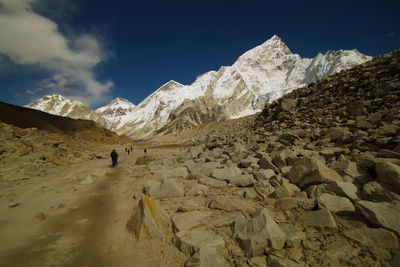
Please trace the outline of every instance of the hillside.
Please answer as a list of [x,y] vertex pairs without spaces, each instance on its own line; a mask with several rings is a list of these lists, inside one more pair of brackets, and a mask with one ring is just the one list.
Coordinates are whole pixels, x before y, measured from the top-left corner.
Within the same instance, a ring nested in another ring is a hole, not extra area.
[[126,142],[131,142],[126,138],[121,138],[114,133],[106,129],[99,127],[95,122],[90,120],[72,119],[71,118],[58,116],[37,110],[23,107],[16,106],[0,102],[0,121],[22,128],[36,128],[40,130],[44,130],[52,133],[63,134],[74,136],[79,136],[83,139],[90,141],[107,144],[112,144]]

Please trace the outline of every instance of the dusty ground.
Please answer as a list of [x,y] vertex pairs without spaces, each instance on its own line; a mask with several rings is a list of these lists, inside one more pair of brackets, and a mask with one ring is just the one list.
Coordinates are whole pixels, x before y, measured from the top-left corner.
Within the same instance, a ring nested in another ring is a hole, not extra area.
[[[63,167],[56,167],[42,171],[42,176],[1,184],[0,191],[0,266],[178,266],[183,264],[187,257],[173,246],[163,241],[154,241],[138,242],[131,233],[126,230],[126,224],[137,201],[132,197],[135,192],[142,189],[149,174],[146,165],[135,165],[136,158],[143,155],[143,149],[134,149],[134,153],[128,156],[123,147],[116,148],[120,155],[119,164],[116,168],[112,168],[108,156],[112,147],[104,147],[98,152],[106,158],[86,161]],[[148,156],[161,156],[165,153],[179,150],[179,147],[170,146],[166,147],[148,148]],[[106,170],[107,174],[103,176],[94,176],[95,170]],[[15,207],[9,207],[11,202],[20,204]],[[40,211],[45,215],[45,219],[39,217]]]

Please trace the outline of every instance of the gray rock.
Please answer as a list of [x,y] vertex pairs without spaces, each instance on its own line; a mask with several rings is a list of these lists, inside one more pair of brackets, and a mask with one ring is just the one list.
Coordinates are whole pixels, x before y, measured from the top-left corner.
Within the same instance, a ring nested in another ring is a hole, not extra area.
[[233,176],[228,179],[231,184],[242,187],[246,187],[253,186],[255,182],[253,175],[249,174],[242,174],[244,175],[239,175]]
[[267,263],[268,261],[268,266],[275,267],[304,267],[305,265],[300,264],[295,262],[295,261],[285,258],[281,258],[273,255],[269,255],[268,258]]
[[232,166],[230,167],[223,168],[221,169],[217,169],[213,170],[211,176],[216,179],[224,181],[228,181],[231,177],[236,176],[241,174],[241,170],[237,167],[236,166]]
[[344,143],[349,140],[351,133],[346,127],[333,127],[329,129],[325,137],[331,141],[336,141],[336,143]]
[[321,210],[313,211],[309,212],[298,217],[297,220],[298,222],[303,223],[310,226],[324,227],[332,229],[336,229],[338,228],[334,219],[332,215],[329,210],[323,209],[319,209]]
[[219,227],[232,226],[235,222],[239,221],[243,221],[246,219],[243,215],[242,213],[230,213],[220,217],[219,217],[208,222],[209,225],[213,227]]
[[45,220],[46,219],[46,215],[42,212],[37,212],[35,215],[35,217],[41,220]]
[[176,178],[184,178],[184,179],[188,177],[189,173],[187,168],[183,166],[174,168],[167,169],[163,169],[160,173],[160,177],[165,178],[163,179]]
[[346,150],[342,148],[338,147],[334,147],[330,148],[325,148],[318,153],[323,156],[326,159],[324,160],[328,160],[334,157],[336,157],[341,154],[344,154]]
[[373,246],[381,248],[395,249],[399,249],[399,242],[395,234],[387,230],[381,228],[377,229],[371,228],[359,228],[357,229],[348,230],[343,232],[344,235],[366,246]]
[[393,158],[400,159],[400,153],[397,153],[397,152],[385,149],[383,149],[378,152],[377,156],[383,158]]
[[388,190],[387,186],[383,185],[380,183],[376,181],[372,181],[363,185],[362,194],[364,200],[368,200],[376,202],[382,202],[384,201],[389,202],[393,200],[400,200],[400,196]]
[[298,203],[296,199],[291,197],[284,197],[286,198],[281,198],[276,202],[274,206],[276,209],[287,210],[289,210],[298,207]]
[[254,174],[254,178],[259,181],[262,180],[267,180],[271,178],[271,177],[275,175],[275,174],[274,170],[270,169],[260,169]]
[[291,182],[297,185],[301,188],[311,184],[315,184],[337,182],[342,182],[343,180],[341,176],[334,170],[329,168],[322,162],[316,159],[307,157],[308,158],[303,158],[296,162],[290,171],[288,177]]
[[147,184],[146,189],[146,193],[150,196],[156,198],[166,198],[181,197],[185,195],[185,187],[183,183],[177,181],[169,180],[163,180],[163,182],[161,183],[155,182],[151,182]]
[[286,241],[294,242],[298,242],[306,239],[305,233],[299,228],[291,224],[280,224],[280,228],[285,232],[286,236]]
[[377,161],[375,157],[368,153],[361,153],[353,156],[353,160],[361,167],[368,168],[374,168],[376,164]]
[[352,183],[348,182],[335,182],[331,183],[326,186],[326,190],[327,190],[334,193],[339,196],[346,197],[353,200],[358,200],[360,199],[358,195],[359,195],[358,191],[359,191],[357,187]]
[[207,267],[211,266],[220,267],[229,267],[231,266],[229,262],[224,258],[220,248],[216,248],[212,246],[210,246],[204,245],[206,246],[201,246],[199,250],[195,252],[191,258],[186,262],[184,266],[187,267]]
[[20,203],[18,202],[11,202],[9,205],[10,208],[16,207],[20,205]]
[[135,237],[139,240],[158,239],[160,240],[166,236],[168,227],[168,220],[167,215],[160,210],[159,205],[157,200],[151,198],[147,195],[143,194],[141,199],[138,204],[135,208],[133,214],[128,222],[127,226],[130,231],[134,233]]
[[207,193],[209,189],[207,186],[201,184],[195,183],[186,193],[185,195],[188,196],[198,196],[207,194]]
[[318,207],[327,209],[328,210],[334,213],[351,213],[355,212],[355,208],[349,199],[345,197],[335,196],[327,193],[323,193],[318,199],[317,201]]
[[296,192],[300,192],[300,190],[296,185],[289,183],[283,183],[283,184],[276,188],[276,189],[271,195],[271,197],[279,199],[282,198],[288,197],[292,197],[294,196]]
[[223,188],[227,186],[227,183],[224,181],[219,180],[212,178],[204,176],[202,176],[199,178],[199,182],[202,184],[216,188]]
[[207,162],[205,163],[198,163],[194,166],[192,166],[189,170],[193,178],[194,177],[202,175],[209,176],[210,176],[213,171],[221,166],[219,162]]
[[271,169],[276,173],[280,172],[279,171],[279,169],[272,161],[272,160],[268,154],[264,153],[260,153],[261,155],[261,157],[258,163],[261,169]]
[[265,248],[269,247],[275,249],[282,249],[284,245],[286,237],[285,233],[281,230],[272,217],[267,209],[263,209],[259,210],[257,215],[253,218],[247,221],[245,225],[235,233],[235,238],[238,242],[240,247],[245,251],[251,255],[261,255],[264,251]]
[[264,256],[255,256],[257,257],[252,257],[251,260],[251,266],[260,267],[268,267],[267,264],[266,257]]
[[400,226],[399,222],[400,214],[400,202],[394,201],[389,203],[387,202],[381,202],[377,203],[368,201],[357,201],[356,204],[356,208],[361,211],[361,212],[368,221],[374,224],[385,228],[390,230],[394,232],[400,237]]
[[184,253],[188,254],[192,254],[197,251],[203,247],[210,247],[216,249],[220,247],[224,247],[225,243],[222,237],[208,230],[204,227],[199,227],[201,228],[196,228],[191,230],[185,231],[181,231],[176,234],[173,241],[176,247]]
[[172,218],[173,226],[176,231],[182,231],[189,230],[195,227],[199,226],[203,224],[206,218],[212,215],[211,211],[188,211],[190,212],[179,213],[173,216]]
[[400,166],[394,164],[389,162],[383,161],[379,161],[376,165],[375,169],[379,180],[383,183],[393,186],[396,191],[400,193]]

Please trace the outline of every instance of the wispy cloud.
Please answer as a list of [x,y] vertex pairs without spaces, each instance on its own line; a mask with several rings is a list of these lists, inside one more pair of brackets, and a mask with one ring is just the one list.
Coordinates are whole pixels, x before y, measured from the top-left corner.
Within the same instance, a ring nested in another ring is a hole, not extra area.
[[67,96],[77,98],[89,105],[95,105],[108,100],[107,97],[113,85],[112,81],[102,83],[96,79],[94,69],[95,66],[106,59],[109,55],[100,44],[96,36],[89,34],[81,34],[74,37],[66,37],[59,30],[58,26],[55,22],[36,13],[32,10],[32,6],[37,0],[0,0],[0,55],[6,56],[11,60],[17,64],[24,65],[36,66],[45,70],[50,77],[42,80],[40,88],[27,90],[27,94],[35,94],[42,91],[62,93]]

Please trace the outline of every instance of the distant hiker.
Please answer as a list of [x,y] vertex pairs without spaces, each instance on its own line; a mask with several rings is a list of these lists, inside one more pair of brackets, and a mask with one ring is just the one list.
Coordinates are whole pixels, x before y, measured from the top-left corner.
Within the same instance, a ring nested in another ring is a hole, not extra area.
[[127,148],[125,148],[125,152],[127,152]]
[[144,152],[145,156],[147,152],[146,148],[145,147]]
[[112,160],[112,167],[115,167],[117,164],[118,154],[114,148],[110,154],[110,156]]
[[131,147],[130,149],[132,153],[133,149],[133,148]]
[[130,153],[130,149],[127,150],[128,156]]

